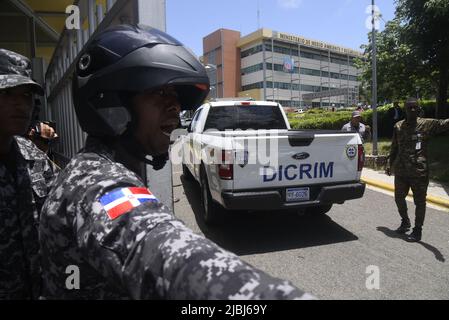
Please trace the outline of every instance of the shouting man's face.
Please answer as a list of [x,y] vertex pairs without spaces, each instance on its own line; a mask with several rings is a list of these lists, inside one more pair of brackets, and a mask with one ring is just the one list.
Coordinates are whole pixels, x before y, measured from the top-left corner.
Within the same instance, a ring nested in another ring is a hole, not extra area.
[[179,121],[180,105],[178,101],[178,96],[175,90],[171,85],[145,92],[137,96],[133,99],[134,111],[138,119],[136,128],[134,135],[137,140],[141,145],[146,153],[153,156],[161,155],[167,152],[169,147],[171,132],[178,127]]

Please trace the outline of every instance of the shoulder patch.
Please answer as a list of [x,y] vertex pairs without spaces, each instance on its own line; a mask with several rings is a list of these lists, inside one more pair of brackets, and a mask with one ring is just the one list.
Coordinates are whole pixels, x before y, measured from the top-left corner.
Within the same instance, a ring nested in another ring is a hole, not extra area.
[[129,211],[145,202],[158,202],[158,199],[153,195],[149,189],[142,187],[130,187],[126,188],[121,188],[115,189],[108,193],[104,195],[100,198],[100,202],[104,209],[107,213],[109,218],[113,220],[125,213],[129,212]]

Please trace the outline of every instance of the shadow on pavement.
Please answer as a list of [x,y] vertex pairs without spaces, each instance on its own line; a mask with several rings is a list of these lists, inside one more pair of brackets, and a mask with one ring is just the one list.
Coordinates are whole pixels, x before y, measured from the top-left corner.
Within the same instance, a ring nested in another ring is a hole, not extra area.
[[[395,230],[390,229],[386,227],[380,226],[376,228],[378,229],[377,230],[383,233],[387,236],[391,238],[396,238],[401,239],[405,241],[406,241],[407,234],[399,234],[395,232]],[[443,255],[438,249],[431,245],[421,241],[417,242],[417,243],[421,245],[426,249],[433,253],[436,259],[439,261],[444,263],[445,259]]]
[[200,188],[196,182],[188,181],[181,177],[186,197],[194,213],[197,224],[206,237],[213,241],[223,248],[240,255],[244,255],[310,247],[357,240],[356,236],[333,221],[327,216],[318,216],[300,215],[293,212],[276,211],[272,212],[232,212],[226,215],[219,225],[210,227],[205,225],[201,216]]

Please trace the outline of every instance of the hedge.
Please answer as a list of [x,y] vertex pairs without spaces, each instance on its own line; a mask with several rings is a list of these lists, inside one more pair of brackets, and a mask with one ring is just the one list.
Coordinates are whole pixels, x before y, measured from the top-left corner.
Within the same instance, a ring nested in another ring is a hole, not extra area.
[[[352,112],[346,110],[334,112],[322,109],[311,109],[299,117],[294,114],[289,114],[289,119],[291,127],[295,129],[317,129],[340,130],[342,126],[350,121]],[[389,110],[394,107],[391,103],[377,108],[378,126],[378,136],[381,137],[390,138],[392,134],[393,124],[393,120],[390,115]],[[436,102],[434,101],[421,101],[420,104],[423,108],[423,117],[433,117],[435,112]],[[372,127],[372,110],[366,110],[362,112],[362,123],[366,124]],[[403,108],[402,109],[405,115]]]

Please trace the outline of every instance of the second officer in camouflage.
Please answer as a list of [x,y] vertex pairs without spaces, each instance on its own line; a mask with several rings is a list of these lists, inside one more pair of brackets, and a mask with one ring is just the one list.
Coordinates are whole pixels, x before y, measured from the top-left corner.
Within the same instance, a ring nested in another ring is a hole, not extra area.
[[34,94],[43,94],[42,87],[31,79],[31,65],[29,59],[12,51],[0,49],[0,300],[9,299],[37,299],[40,294],[41,274],[40,270],[39,257],[38,227],[40,211],[57,169],[46,156],[28,139],[21,137],[26,131],[30,123],[33,109],[32,99]]
[[429,139],[433,136],[445,131],[449,130],[449,119],[442,120],[418,118],[419,108],[417,100],[413,98],[409,98],[405,105],[406,119],[395,123],[393,135],[390,156],[390,165],[387,169],[387,173],[390,174],[389,168],[393,168],[395,176],[395,199],[402,222],[396,232],[403,233],[408,231],[411,226],[407,211],[406,196],[411,188],[413,192],[414,202],[416,206],[415,217],[415,226],[412,233],[406,238],[410,241],[420,241],[422,236],[422,229],[425,217],[427,188],[429,183],[428,152],[427,151]]
[[[180,108],[191,108],[201,103],[209,92],[209,81],[204,68],[195,57],[176,40],[161,31],[143,26],[116,26],[96,35],[80,58],[73,80],[73,90],[75,107],[81,128],[89,134],[85,148],[75,156],[59,176],[43,208],[40,230],[44,272],[44,294],[46,298],[71,299],[297,299],[310,297],[286,281],[274,278],[244,262],[236,256],[188,229],[146,188],[142,178],[142,163],[147,162],[160,168],[169,146],[171,132],[178,126]],[[79,289],[68,287],[66,269],[70,266],[79,268]],[[154,156],[151,161],[146,160],[145,155]]]

